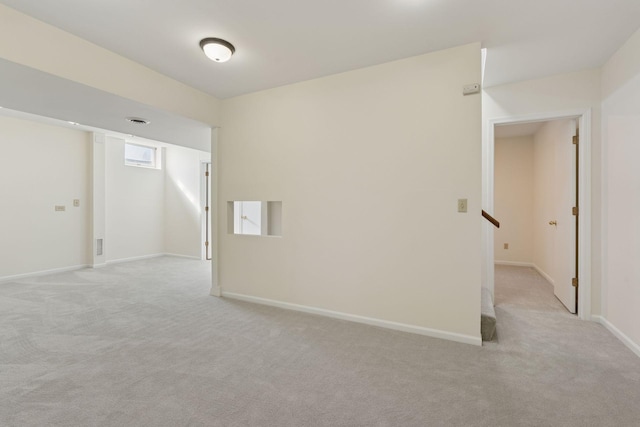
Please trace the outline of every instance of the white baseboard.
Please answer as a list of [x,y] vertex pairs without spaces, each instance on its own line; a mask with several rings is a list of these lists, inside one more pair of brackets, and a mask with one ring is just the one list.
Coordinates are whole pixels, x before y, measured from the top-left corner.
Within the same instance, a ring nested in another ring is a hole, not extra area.
[[554,282],[552,278],[545,272],[537,266],[538,265],[533,264],[533,268],[542,276],[552,285],[554,285]]
[[157,253],[159,254],[153,254],[133,257],[116,259],[114,260],[107,260],[106,263],[108,265],[123,263],[142,260],[155,258],[164,256],[166,254],[162,253]]
[[640,358],[640,345],[636,343],[630,338],[611,323],[607,319],[602,316],[598,315],[592,315],[591,318],[592,320],[601,324],[628,347],[632,351]]
[[222,296],[228,298],[275,307],[312,314],[349,321],[390,329],[433,337],[472,345],[481,346],[482,342],[480,335],[477,337],[449,332],[400,323],[345,313],[328,310],[320,308],[295,304],[251,296],[222,291]]
[[497,265],[514,266],[535,268],[534,264],[532,263],[525,262],[507,261],[500,261],[496,260],[493,264]]
[[36,277],[66,272],[80,270],[91,266],[87,264],[82,264],[84,265],[79,265],[59,268],[39,271],[8,276],[0,277],[0,282],[4,282],[9,281],[18,280],[27,278]]
[[0,277],[0,282],[12,281],[31,277],[35,277],[71,271],[79,270],[85,268],[102,268],[113,264],[117,264],[154,258],[165,256],[170,256],[197,260],[201,260],[199,257],[195,257],[175,254],[163,253],[155,254],[134,257],[111,260],[101,264],[87,264],[65,267],[47,270],[32,272]]
[[109,260],[105,263],[108,265],[114,264],[125,263],[129,262],[149,259],[161,257],[166,256],[197,260],[201,260],[201,258],[195,256],[191,256],[169,253],[156,253],[158,254],[153,254],[133,257],[117,259],[113,260]]
[[203,259],[197,256],[191,256],[178,254],[170,253],[165,253],[162,255],[167,256],[182,258],[196,260],[201,260]]

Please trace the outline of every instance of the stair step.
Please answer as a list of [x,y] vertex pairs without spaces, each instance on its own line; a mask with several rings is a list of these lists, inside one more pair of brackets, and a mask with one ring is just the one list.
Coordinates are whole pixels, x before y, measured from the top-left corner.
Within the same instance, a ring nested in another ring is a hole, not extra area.
[[490,290],[488,288],[482,287],[481,298],[481,331],[482,341],[491,341],[494,337],[496,329],[496,316],[493,301]]

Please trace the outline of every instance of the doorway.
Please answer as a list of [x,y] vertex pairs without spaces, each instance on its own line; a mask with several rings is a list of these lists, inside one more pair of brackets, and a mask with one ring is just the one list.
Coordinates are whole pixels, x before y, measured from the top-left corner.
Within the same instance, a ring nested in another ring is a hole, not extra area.
[[577,231],[578,218],[577,203],[577,163],[578,135],[577,118],[499,125],[495,127],[494,191],[495,199],[494,208],[495,214],[502,221],[502,227],[494,231],[495,244],[494,248],[495,264],[533,268],[553,286],[553,293],[570,313],[577,313],[578,258]]
[[[570,312],[576,312],[581,319],[590,320],[591,310],[590,213],[591,209],[590,198],[591,187],[590,180],[591,145],[590,110],[579,110],[553,114],[543,114],[511,117],[489,120],[483,145],[483,208],[489,212],[495,212],[495,143],[496,129],[505,125],[526,124],[531,125],[542,122],[575,120],[574,129],[579,128],[580,134],[579,149],[576,154],[574,167],[577,172],[573,182],[567,181],[570,185],[564,186],[558,193],[574,192],[573,204],[577,199],[577,205],[569,207],[569,215],[573,216],[573,207],[579,207],[578,222],[572,222],[573,228],[567,226],[568,222],[566,218],[562,218],[563,231],[571,231],[575,237],[570,241],[572,246],[571,261],[562,263],[566,272],[552,274],[556,275],[571,276],[567,279],[559,279],[565,282],[569,280],[569,292],[564,288],[564,295],[556,294]],[[492,224],[486,223],[483,227],[483,247],[484,279],[483,284],[493,295],[494,289],[494,268],[496,257],[494,250],[495,234]],[[553,215],[547,213],[548,218],[544,224],[550,232],[558,232],[560,220]],[[567,253],[566,245],[563,249],[558,243],[558,252]],[[571,283],[574,277],[578,279],[577,288]],[[559,208],[565,215],[567,209]],[[497,217],[504,225],[504,219]],[[503,245],[511,242],[497,242]],[[573,297],[567,293],[573,291]],[[570,137],[568,144],[573,144]]]

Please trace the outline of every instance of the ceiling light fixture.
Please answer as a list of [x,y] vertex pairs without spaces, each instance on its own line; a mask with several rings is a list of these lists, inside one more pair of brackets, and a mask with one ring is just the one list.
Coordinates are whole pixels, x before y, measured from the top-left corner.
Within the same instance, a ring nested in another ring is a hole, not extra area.
[[206,38],[200,41],[200,46],[208,58],[216,62],[225,62],[229,60],[235,51],[235,47],[230,43],[225,40],[217,38]]
[[78,122],[68,121],[68,123],[74,126],[78,126],[79,124]]

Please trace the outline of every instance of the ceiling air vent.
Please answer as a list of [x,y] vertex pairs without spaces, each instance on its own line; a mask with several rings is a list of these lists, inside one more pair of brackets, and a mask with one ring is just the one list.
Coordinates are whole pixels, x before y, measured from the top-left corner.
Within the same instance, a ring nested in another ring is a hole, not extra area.
[[150,123],[151,122],[147,120],[142,118],[136,117],[126,117],[126,120],[134,124],[142,125],[146,125]]

